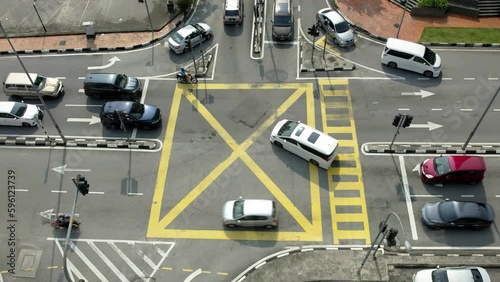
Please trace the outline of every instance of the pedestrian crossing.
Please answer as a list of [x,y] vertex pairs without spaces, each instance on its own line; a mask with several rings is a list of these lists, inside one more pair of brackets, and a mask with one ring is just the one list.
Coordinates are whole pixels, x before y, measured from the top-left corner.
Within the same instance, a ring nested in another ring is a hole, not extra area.
[[336,159],[328,170],[328,182],[334,244],[355,245],[365,245],[371,243],[362,172],[359,157],[359,150],[349,88],[348,79],[324,79],[319,81],[319,89],[323,131],[336,138],[339,142],[339,152]]
[[[129,277],[134,277],[135,281],[150,281],[149,279],[154,277],[175,245],[175,242],[149,241],[111,240],[81,239],[71,239],[68,248],[68,253],[67,268],[74,282],[81,279],[85,281],[99,281],[103,282],[114,281],[127,282],[131,281]],[[61,238],[48,238],[54,241],[62,257],[64,257],[65,239]]]

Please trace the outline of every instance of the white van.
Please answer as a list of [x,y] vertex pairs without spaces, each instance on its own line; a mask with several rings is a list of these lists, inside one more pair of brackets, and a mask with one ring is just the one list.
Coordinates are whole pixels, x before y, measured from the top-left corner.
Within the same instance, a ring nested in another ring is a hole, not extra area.
[[315,165],[325,169],[329,168],[334,160],[339,150],[338,141],[334,138],[326,134],[298,121],[284,119],[278,122],[271,132],[270,142],[299,156]]
[[3,90],[6,95],[18,99],[26,98],[27,99],[38,99],[37,92],[37,88],[41,96],[45,97],[56,98],[60,96],[64,91],[63,84],[59,79],[46,77],[35,73],[29,73],[29,75],[34,84],[32,85],[28,76],[24,73],[9,73],[3,83]]
[[438,77],[441,72],[441,57],[428,48],[420,44],[399,39],[393,38],[389,38],[381,55],[381,62],[386,65],[393,68],[399,68],[423,74],[427,77]]

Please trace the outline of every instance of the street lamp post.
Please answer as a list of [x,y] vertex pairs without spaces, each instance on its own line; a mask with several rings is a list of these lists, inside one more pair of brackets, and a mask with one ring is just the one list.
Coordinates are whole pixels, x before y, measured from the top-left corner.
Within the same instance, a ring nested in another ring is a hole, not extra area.
[[[382,241],[389,231],[387,228],[387,223],[389,219],[392,215],[396,216],[401,226],[405,239],[405,248],[408,253],[411,249],[411,246],[407,239],[406,232],[405,234],[404,229],[401,221],[398,215],[394,212],[390,212],[389,214],[384,221],[381,221],[379,225],[379,232],[376,237],[369,249],[360,267],[357,271],[357,274],[360,275],[361,271],[365,264],[370,254],[378,240],[381,234],[382,236],[383,234],[381,242]],[[380,242],[375,250],[375,251],[379,248],[381,243]],[[375,257],[375,252],[374,254]]]
[[402,0],[400,1],[404,1],[404,6],[403,10],[404,10],[402,15],[400,23],[398,29],[396,38],[399,38],[399,35],[401,27],[403,23],[407,7],[408,0]]
[[40,21],[45,33],[47,32],[47,31],[41,18],[38,12],[37,8],[35,4],[36,0],[33,0],[33,6],[36,13]]
[[151,30],[152,34],[152,40],[154,40],[154,31],[151,18],[147,2],[147,0],[138,0],[139,3],[145,3],[146,8],[149,20]]

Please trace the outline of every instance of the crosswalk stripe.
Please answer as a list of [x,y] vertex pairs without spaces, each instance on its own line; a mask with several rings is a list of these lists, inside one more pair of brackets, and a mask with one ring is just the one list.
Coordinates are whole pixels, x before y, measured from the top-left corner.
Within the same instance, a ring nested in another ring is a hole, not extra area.
[[74,243],[70,241],[70,246],[74,251],[80,258],[92,271],[102,282],[106,282],[108,281],[104,276],[98,269],[85,255]]
[[88,242],[89,245],[94,251],[105,263],[122,282],[129,282],[129,281],[118,269],[104,254],[100,249],[98,249],[96,245],[92,242]]

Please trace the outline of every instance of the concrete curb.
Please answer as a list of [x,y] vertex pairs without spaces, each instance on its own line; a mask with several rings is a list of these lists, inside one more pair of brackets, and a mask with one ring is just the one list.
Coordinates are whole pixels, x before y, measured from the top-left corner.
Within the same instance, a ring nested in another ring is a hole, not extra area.
[[500,145],[496,144],[492,145],[483,144],[485,145],[470,145],[464,150],[462,150],[462,146],[454,145],[429,145],[407,144],[398,143],[393,145],[393,148],[389,149],[389,144],[363,144],[361,150],[366,153],[377,154],[385,153],[388,154],[478,154],[491,155],[500,154]]
[[106,138],[90,137],[66,138],[66,145],[60,137],[20,136],[0,136],[0,146],[18,146],[41,147],[78,147],[101,148],[130,149],[149,150],[153,150],[161,147],[161,143],[159,141],[151,139],[136,139]]
[[308,72],[325,71],[351,71],[356,69],[356,66],[354,65],[351,67],[342,67],[326,68],[322,68],[308,69],[302,68],[302,63],[301,66],[300,72]]
[[[186,16],[182,15],[175,24],[175,27],[166,31],[166,33],[152,40],[139,44],[127,46],[115,47],[84,48],[53,49],[26,50],[16,50],[17,54],[36,54],[59,53],[66,53],[70,52],[77,53],[88,53],[104,51],[120,51],[137,49],[145,47],[155,43],[163,39],[169,35],[173,31],[177,29],[183,22]],[[12,50],[6,51],[0,51],[0,55],[12,55],[16,53]],[[172,23],[181,14],[176,14],[166,25],[166,26]],[[190,14],[189,10],[186,14]]]

